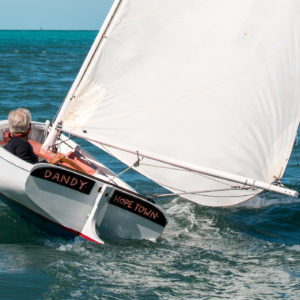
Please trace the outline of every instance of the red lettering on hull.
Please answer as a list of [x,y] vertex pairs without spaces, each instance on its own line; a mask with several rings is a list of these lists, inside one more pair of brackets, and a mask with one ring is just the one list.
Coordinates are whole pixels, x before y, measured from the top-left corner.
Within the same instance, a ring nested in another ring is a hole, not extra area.
[[81,175],[67,170],[54,167],[42,167],[36,169],[32,171],[31,175],[63,186],[67,187],[85,194],[90,194],[91,191],[95,183],[95,181],[85,177],[81,176]]
[[81,190],[85,187],[84,186],[88,184],[88,182],[81,179],[78,181],[79,180],[75,177],[67,176],[58,172],[56,172],[53,176],[53,172],[52,172],[48,169],[47,169],[44,174],[44,178],[49,179],[50,179],[50,181],[63,183],[63,185],[72,187],[77,186],[78,186],[78,189]]
[[134,195],[117,190],[115,190],[109,202],[109,203],[118,207],[129,211],[143,218],[147,219],[156,223],[162,226],[166,226],[166,219],[162,212],[153,204],[145,199],[137,197]]

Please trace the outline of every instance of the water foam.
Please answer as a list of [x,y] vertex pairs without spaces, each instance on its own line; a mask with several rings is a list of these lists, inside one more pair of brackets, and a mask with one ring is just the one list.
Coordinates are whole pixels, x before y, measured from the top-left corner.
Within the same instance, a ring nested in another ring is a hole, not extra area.
[[300,198],[295,198],[274,194],[272,194],[272,198],[271,199],[270,194],[263,194],[240,204],[235,206],[237,208],[243,208],[256,209],[273,206],[273,205],[290,204],[300,203]]

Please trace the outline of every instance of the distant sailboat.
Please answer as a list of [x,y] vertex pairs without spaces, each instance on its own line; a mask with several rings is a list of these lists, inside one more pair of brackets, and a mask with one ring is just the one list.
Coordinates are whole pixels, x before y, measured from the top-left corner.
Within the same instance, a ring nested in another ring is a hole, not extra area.
[[[24,189],[29,200],[20,200],[14,191],[16,186],[7,187],[11,178],[0,184],[1,193],[62,226],[96,241],[101,241],[102,234],[128,238],[156,238],[161,234],[167,221],[163,212],[155,205],[138,195],[128,186],[73,142],[64,143],[65,133],[84,138],[173,193],[201,205],[214,206],[228,206],[235,205],[254,197],[264,189],[293,196],[299,194],[273,182],[280,183],[290,156],[300,120],[300,3],[296,0],[231,0],[227,1],[177,0],[116,0],[101,29],[48,134],[48,126],[36,123],[31,139],[40,143],[37,153],[48,155],[56,148],[71,160],[81,164],[82,171],[68,170],[64,167],[41,164],[28,167],[20,176],[21,185],[18,189],[18,196]],[[19,168],[8,164],[17,159],[1,148],[1,170]],[[54,203],[48,199],[43,207],[34,197],[47,198],[52,197],[55,189],[60,190]],[[64,212],[70,207],[65,203],[76,204],[76,218],[70,221],[71,216]],[[89,179],[94,183],[83,185],[89,190],[88,197],[80,191],[80,180],[85,183]],[[79,185],[70,193],[70,182],[61,184],[75,176]],[[2,121],[1,133],[4,137],[8,122]],[[110,184],[110,178],[114,178],[114,184]]]

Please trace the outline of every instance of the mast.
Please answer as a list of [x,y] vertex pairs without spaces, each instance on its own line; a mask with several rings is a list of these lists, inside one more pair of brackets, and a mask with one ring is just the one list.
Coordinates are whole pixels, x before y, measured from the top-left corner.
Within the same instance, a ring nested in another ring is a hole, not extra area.
[[73,99],[76,91],[86,72],[96,52],[100,48],[101,42],[105,41],[106,35],[113,20],[123,0],[115,0],[101,28],[87,56],[79,72],[68,93],[62,105],[53,125],[44,143],[43,144],[42,149],[46,150],[54,144],[55,144],[59,130],[58,132],[57,127],[61,122],[67,110],[69,105]]
[[72,130],[65,128],[59,126],[58,131],[63,131],[75,136],[109,147],[136,155],[138,157],[142,157],[146,158],[160,162],[165,163],[172,166],[184,169],[188,171],[195,172],[205,175],[211,176],[217,178],[230,181],[241,184],[247,187],[255,187],[269,191],[278,193],[283,194],[294,197],[298,197],[298,192],[284,187],[277,186],[273,184],[254,179],[218,170],[210,168],[198,166],[193,164],[171,159],[160,155],[134,149],[125,146],[115,145],[98,139],[88,135],[84,133],[82,134]]

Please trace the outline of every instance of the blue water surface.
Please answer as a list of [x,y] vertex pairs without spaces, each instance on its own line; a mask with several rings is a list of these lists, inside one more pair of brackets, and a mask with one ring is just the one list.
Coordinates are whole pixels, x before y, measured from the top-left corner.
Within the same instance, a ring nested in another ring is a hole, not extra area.
[[[0,202],[0,299],[203,299],[300,299],[300,199],[263,192],[259,197],[234,208],[215,208],[201,207],[181,199],[171,198],[160,200],[159,205],[168,213],[169,223],[161,237],[156,242],[142,241],[110,240],[101,246],[78,239],[68,241],[63,239],[50,237],[22,219],[4,203]],[[73,81],[97,33],[93,31],[0,31],[0,119],[6,119],[9,111],[19,106],[30,108],[34,120],[43,121],[53,119]],[[284,180],[284,184],[300,192],[300,144],[295,146]],[[128,172],[123,178],[142,194],[149,195],[161,192],[161,188],[143,177],[133,172]],[[116,172],[123,170],[123,165],[85,142],[86,148]]]

